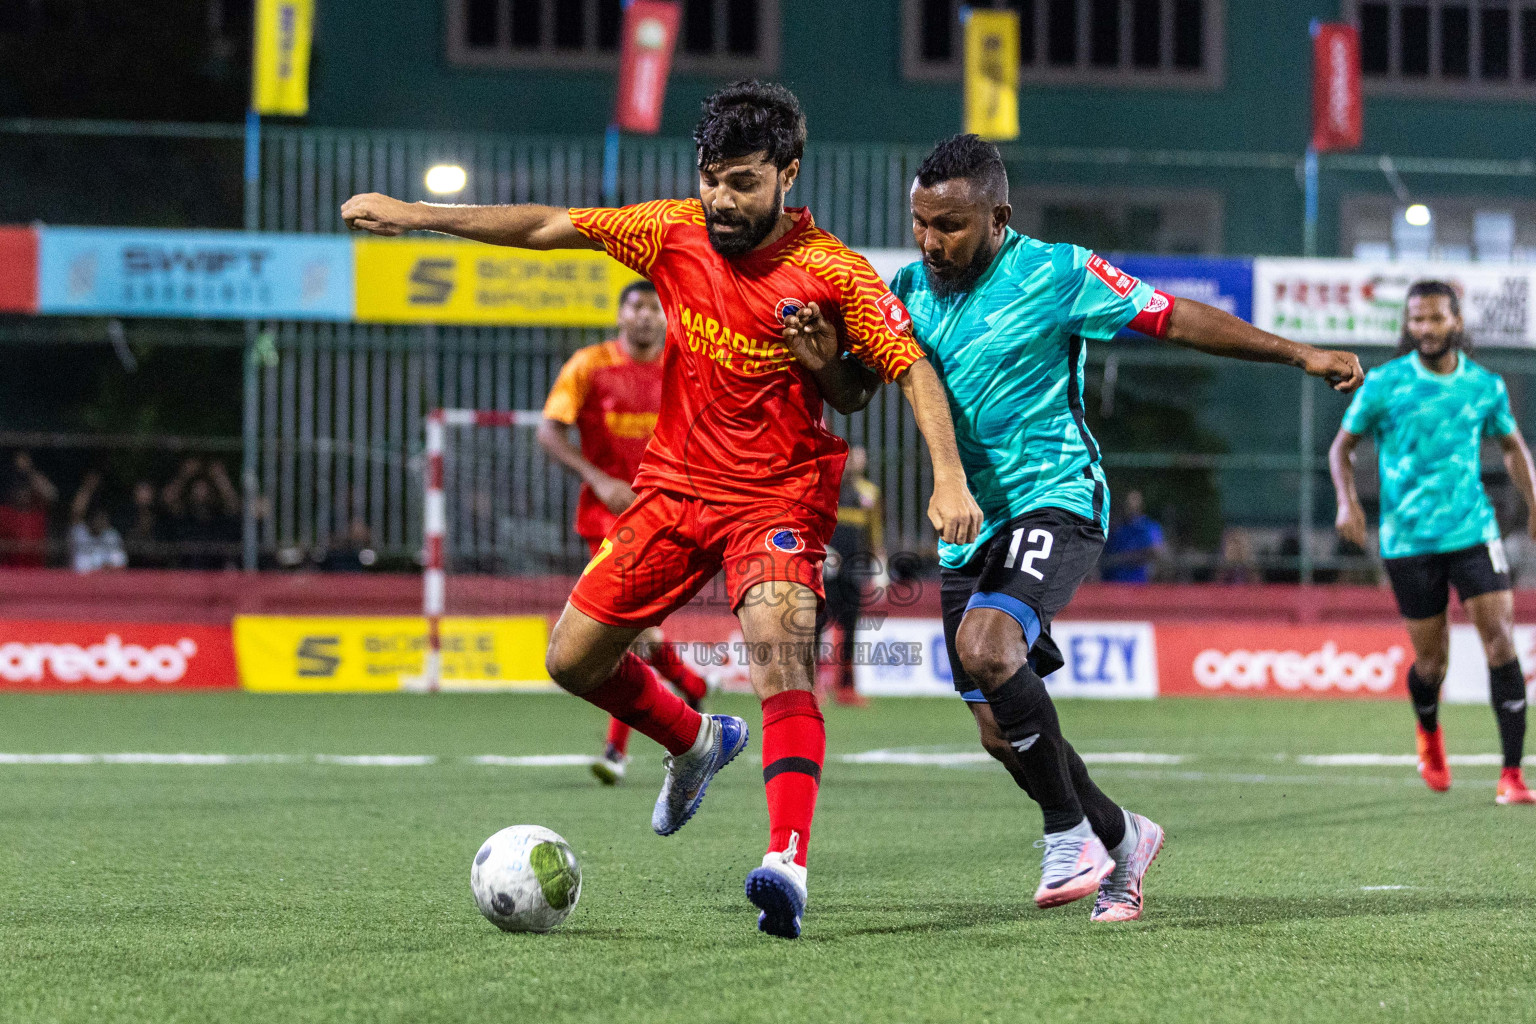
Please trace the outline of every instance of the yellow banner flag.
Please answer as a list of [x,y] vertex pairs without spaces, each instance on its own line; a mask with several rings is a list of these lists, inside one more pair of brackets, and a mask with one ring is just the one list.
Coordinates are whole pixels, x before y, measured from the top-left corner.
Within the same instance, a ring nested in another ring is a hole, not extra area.
[[308,111],[308,81],[315,0],[257,0],[255,11],[252,108],[259,114],[301,116]]
[[591,250],[542,251],[511,249],[451,240],[358,238],[354,241],[355,311],[359,322],[608,327],[615,323],[618,291],[638,276],[602,252]]
[[964,116],[965,130],[989,140],[1000,141],[1016,139],[1019,133],[1017,82],[1019,65],[1019,17],[1016,11],[965,8],[964,21],[965,78],[964,83]]

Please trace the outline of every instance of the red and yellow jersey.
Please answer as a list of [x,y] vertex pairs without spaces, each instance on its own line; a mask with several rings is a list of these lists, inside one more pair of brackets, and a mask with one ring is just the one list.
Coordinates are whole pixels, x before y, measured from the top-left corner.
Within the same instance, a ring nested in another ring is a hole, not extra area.
[[865,260],[815,224],[808,210],[790,209],[796,224],[773,245],[730,260],[717,253],[708,239],[702,205],[696,200],[661,200],[615,209],[574,209],[569,212],[577,229],[655,284],[668,321],[661,413],[634,486],[659,488],[717,503],[744,504],[770,498],[794,500],[834,519],[846,445],[823,425],[823,399],[813,376],[798,363],[782,340],[782,317],[813,301],[838,331],[841,351],[849,352],[888,382],[900,377],[922,354],[912,336],[907,311]]
[[[662,392],[662,365],[660,360],[646,363],[632,359],[616,339],[578,349],[563,366],[547,398],[543,412],[545,418],[579,428],[582,455],[605,474],[632,483],[657,422]],[[604,537],[616,518],[584,483],[580,492],[574,529],[582,538]]]

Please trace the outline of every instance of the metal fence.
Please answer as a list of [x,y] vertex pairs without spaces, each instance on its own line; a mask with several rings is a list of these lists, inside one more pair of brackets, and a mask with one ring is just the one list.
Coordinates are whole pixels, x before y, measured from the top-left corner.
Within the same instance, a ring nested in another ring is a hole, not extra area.
[[[258,494],[251,536],[263,553],[323,548],[361,519],[381,554],[396,558],[416,553],[420,544],[420,486],[412,465],[422,443],[422,417],[435,406],[538,410],[563,360],[579,346],[601,340],[601,332],[551,329],[387,327],[275,323],[257,328],[246,413],[247,467]],[[436,163],[457,163],[468,173],[463,203],[603,204],[602,140],[509,139],[422,133],[274,128],[262,135],[259,226],[267,231],[343,232],[339,204],[355,192],[379,191],[409,199],[425,198],[424,173]],[[525,429],[465,430],[447,460],[451,550],[460,565],[533,572],[579,565],[586,553],[570,532],[577,482],[544,455]],[[902,245],[908,231],[905,190],[923,150],[877,146],[812,146],[792,200],[814,209],[818,222],[855,246]],[[891,544],[910,551],[934,546],[922,502],[930,482],[914,419],[895,389],[885,389],[868,409],[853,417],[834,416],[834,429],[870,450],[871,477],[883,490]],[[692,143],[675,140],[627,141],[619,156],[618,201],[624,203],[696,194],[696,166]]]
[[[421,544],[420,456],[425,415],[436,407],[539,410],[561,365],[574,348],[600,340],[601,332],[553,329],[404,328],[280,323],[262,326],[255,352],[254,454],[256,535],[260,550],[290,562],[329,546],[362,524],[379,554],[397,560],[413,557]],[[569,570],[584,562],[587,553],[571,532],[578,482],[545,454],[524,428],[465,428],[455,432],[445,460],[451,568],[493,567],[509,572]],[[909,551],[933,547],[922,504],[932,483],[914,421],[897,389],[883,389],[868,409],[853,417],[834,416],[834,430],[870,451],[871,477],[882,487],[892,544]]]
[[[414,461],[421,447],[421,416],[434,405],[537,409],[560,362],[577,347],[599,340],[599,331],[400,327],[275,323],[248,325],[242,438],[247,486],[246,550],[251,557],[322,548],[360,522],[388,558],[410,559],[420,543],[420,497]],[[437,162],[458,162],[468,171],[468,186],[458,201],[599,204],[691,195],[695,190],[694,148],[685,140],[624,140],[615,197],[603,196],[602,140],[267,126],[258,152],[259,185],[249,194],[248,226],[291,232],[340,232],[339,204],[354,191],[379,190],[409,199],[424,198],[423,172]],[[1204,474],[1224,490],[1262,490],[1270,501],[1262,518],[1305,534],[1326,530],[1329,496],[1322,456],[1337,419],[1323,389],[1307,391],[1247,366],[1218,372],[1251,375],[1258,388],[1296,396],[1261,414],[1284,423],[1272,436],[1233,440],[1226,451],[1200,450],[1163,441],[1108,447],[1112,481],[1159,472]],[[517,571],[574,564],[581,554],[568,530],[576,484],[524,434],[466,438],[452,497],[463,558]],[[1290,154],[1012,148],[1004,156],[1021,179],[1144,184],[1159,177],[1247,196],[1231,175],[1263,182],[1263,205],[1288,220],[1300,197],[1291,176],[1299,157]],[[906,190],[923,147],[812,144],[791,201],[811,207],[820,223],[856,247],[881,247],[907,244]],[[833,417],[836,429],[870,449],[871,477],[883,488],[890,546],[925,551],[933,543],[922,505],[930,484],[916,428],[898,393],[886,388],[869,410],[853,418]],[[239,126],[134,125],[104,122],[0,122],[0,133],[94,138],[101,146],[187,140],[239,162]],[[1536,173],[1529,163],[1397,159],[1394,169],[1432,181],[1488,181],[1511,189]],[[1102,389],[1107,375],[1129,392],[1150,366],[1206,368],[1209,363],[1182,353],[1111,355],[1098,346],[1091,351],[1090,383]],[[1325,191],[1381,191],[1379,158],[1347,155],[1324,158]],[[0,323],[0,341],[42,345],[54,323]],[[1304,544],[1290,562],[1303,575],[1330,557]],[[1504,356],[1501,371],[1529,377],[1533,361],[1524,353]],[[1195,406],[1199,400],[1152,382],[1168,401]]]

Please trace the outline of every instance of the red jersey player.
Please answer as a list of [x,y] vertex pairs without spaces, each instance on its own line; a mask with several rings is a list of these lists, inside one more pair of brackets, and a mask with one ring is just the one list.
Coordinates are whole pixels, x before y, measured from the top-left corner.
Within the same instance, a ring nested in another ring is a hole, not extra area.
[[[623,288],[617,301],[618,337],[577,350],[562,368],[548,396],[537,438],[550,455],[582,478],[574,529],[588,544],[593,557],[618,516],[636,499],[631,486],[656,423],[662,392],[662,355],[666,329],[665,315],[653,283],[642,279]],[[708,685],[666,644],[658,626],[641,633],[632,650],[674,685],[697,710]],[[611,717],[603,756],[591,766],[594,774],[606,785],[616,785],[625,775],[630,726]],[[566,432],[573,425],[579,430],[580,448],[571,445]]]
[[821,567],[835,517],[846,444],[823,424],[823,398],[841,410],[856,409],[882,380],[898,382],[930,450],[935,478],[928,518],[951,544],[973,541],[982,517],[966,486],[944,390],[912,337],[907,311],[862,258],[815,225],[808,210],[784,207],[784,195],[797,179],[806,127],[796,97],[781,86],[743,81],[709,96],[696,132],[700,199],[660,200],[618,209],[569,209],[541,206],[439,207],[370,194],[352,197],[341,210],[349,226],[387,235],[423,228],[526,249],[600,248],[655,283],[668,320],[661,412],[634,486],[639,497],[618,519],[584,572],[553,632],[545,663],[555,682],[661,743],[672,755],[651,823],[658,834],[671,835],[695,813],[711,777],[746,746],[746,723],[737,717],[700,715],[669,690],[627,649],[636,636],[688,602],[721,568],[749,653],[751,682],[762,703],[764,777],[769,815],[769,852],[745,882],[763,932],[798,937],[806,898],[806,853],[825,747],[825,727],[813,695],[817,611],[823,598]]

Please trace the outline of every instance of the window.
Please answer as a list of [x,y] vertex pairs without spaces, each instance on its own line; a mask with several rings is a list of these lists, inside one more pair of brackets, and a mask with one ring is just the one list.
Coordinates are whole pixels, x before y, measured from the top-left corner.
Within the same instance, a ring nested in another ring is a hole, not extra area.
[[1343,14],[1354,21],[1361,33],[1362,71],[1366,90],[1379,94],[1536,99],[1536,0],[1345,0]]
[[1014,211],[1011,225],[1023,233],[1052,242],[1069,242],[1104,253],[1125,252],[1168,254],[1216,254],[1223,251],[1222,197],[1216,192],[1055,186],[1027,186],[1013,189],[1010,198]]
[[[615,69],[622,29],[622,0],[447,0],[448,54],[453,64],[542,69]],[[777,68],[779,15],[778,0],[683,0],[674,69],[681,73],[721,77],[736,77],[772,74]]]
[[[1222,82],[1223,0],[974,0],[971,6],[1011,9],[1019,13],[1020,78],[1026,82],[1217,88]],[[960,22],[961,0],[903,0],[903,67],[907,79],[937,81],[958,80],[963,60],[963,33]]]
[[[1347,195],[1341,203],[1341,255],[1365,259],[1419,259],[1492,262],[1536,262],[1536,202],[1521,198],[1415,197],[1407,202],[1381,195]],[[1426,206],[1430,218],[1407,216],[1409,202]]]

